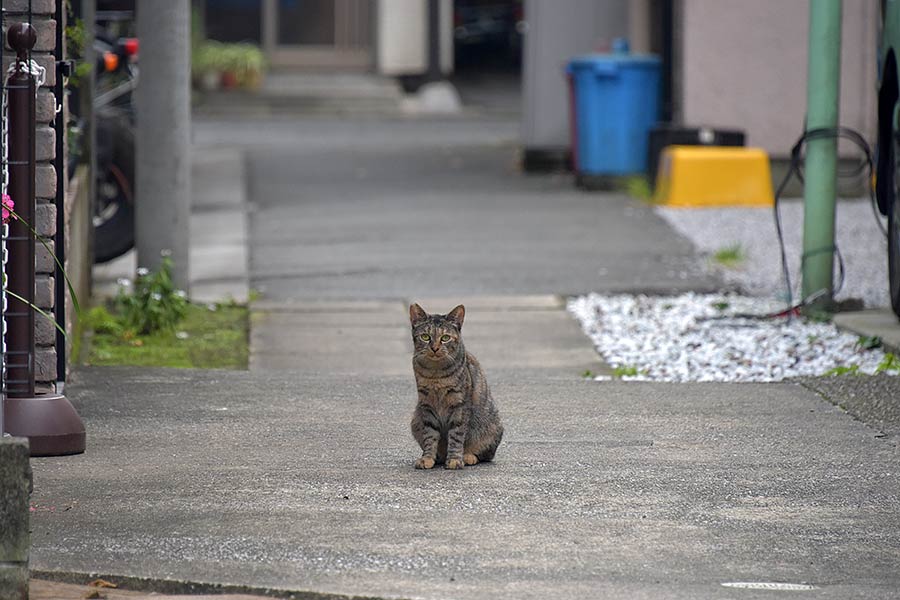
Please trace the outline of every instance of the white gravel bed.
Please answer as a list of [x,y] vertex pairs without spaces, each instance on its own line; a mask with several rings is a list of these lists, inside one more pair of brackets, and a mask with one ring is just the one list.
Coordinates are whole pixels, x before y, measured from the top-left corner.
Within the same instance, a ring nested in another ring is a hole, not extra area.
[[748,319],[740,314],[766,314],[783,308],[781,302],[732,294],[688,294],[671,297],[655,297],[626,295],[604,296],[592,294],[571,299],[567,308],[581,323],[583,329],[607,363],[618,370],[622,379],[684,382],[689,381],[778,381],[788,377],[821,375],[835,368],[857,369],[861,373],[873,374],[885,358],[883,350],[860,348],[858,336],[842,332],[832,325],[798,318]]
[[[656,212],[675,229],[690,240],[705,259],[707,267],[719,272],[723,279],[747,294],[784,299],[785,295],[777,237],[771,208],[686,208],[656,207]],[[838,300],[852,298],[862,299],[868,308],[889,306],[887,266],[887,242],[876,223],[870,202],[866,200],[839,200],[836,209],[836,241],[844,260],[846,276],[843,287],[836,296]],[[794,291],[794,300],[798,301],[800,258],[802,245],[803,203],[799,198],[781,201],[780,209],[788,259]],[[735,267],[722,267],[711,258],[718,251],[739,244],[745,258]]]

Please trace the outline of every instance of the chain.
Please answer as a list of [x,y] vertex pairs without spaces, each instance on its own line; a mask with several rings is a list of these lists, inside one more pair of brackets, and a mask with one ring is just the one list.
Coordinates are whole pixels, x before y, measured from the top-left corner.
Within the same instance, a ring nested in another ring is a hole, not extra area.
[[[0,308],[2,308],[2,317],[0,317],[0,355],[2,362],[0,366],[2,370],[2,388],[0,392],[5,402],[7,374],[7,349],[6,344],[7,322],[6,318],[7,308],[7,280],[6,267],[8,258],[7,243],[9,232],[8,224],[2,223],[2,237],[0,237],[0,277],[3,281],[0,285]],[[2,151],[0,151],[0,160],[2,160],[2,194],[6,196],[9,179],[8,154],[8,98],[5,80],[2,87],[2,114],[0,118],[2,122],[2,131],[0,131],[0,144],[2,144]],[[13,62],[10,66],[11,70],[17,63]],[[0,411],[5,407],[0,406]],[[0,431],[0,436],[4,432]]]
[[31,58],[26,62],[17,59],[9,65],[7,74],[12,75],[19,71],[22,71],[30,75],[34,76],[36,80],[35,87],[36,92],[43,86],[46,80],[46,69]]

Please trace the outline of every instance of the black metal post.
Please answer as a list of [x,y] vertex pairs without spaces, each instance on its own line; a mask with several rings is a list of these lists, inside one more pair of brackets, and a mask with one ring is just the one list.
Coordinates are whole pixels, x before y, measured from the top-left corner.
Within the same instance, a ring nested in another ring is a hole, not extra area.
[[662,80],[661,91],[662,121],[668,123],[673,121],[674,115],[674,105],[673,101],[674,89],[673,77],[674,51],[674,11],[673,0],[663,0],[662,5],[662,38],[661,61]]
[[[66,264],[65,241],[66,234],[65,223],[65,191],[69,178],[65,156],[65,111],[61,110],[56,115],[54,127],[57,133],[56,140],[55,166],[57,173],[57,185],[55,202],[56,208],[56,232],[54,248],[58,265]],[[57,70],[55,93],[58,102],[63,105],[65,96],[64,79],[60,71],[64,54],[64,35],[66,20],[64,0],[56,0],[55,17],[57,22],[56,35],[56,48],[54,54]],[[55,273],[55,317],[58,324],[65,330],[67,324],[65,275],[61,267],[57,266]],[[57,371],[57,391],[62,393],[67,372],[67,340],[61,331],[56,330]]]
[[441,52],[440,19],[440,0],[428,0],[427,10],[428,54],[428,68],[426,79],[429,82],[439,81],[443,79],[440,56]]
[[8,192],[20,219],[10,221],[8,244],[8,289],[22,297],[25,302],[9,297],[7,314],[7,398],[4,406],[6,431],[15,436],[28,437],[32,456],[52,456],[81,453],[85,450],[86,436],[82,421],[68,400],[60,394],[35,394],[34,290],[35,238],[31,231],[35,223],[35,175],[36,83],[30,68],[30,52],[36,41],[36,32],[29,23],[17,23],[8,28],[7,39],[17,58],[14,72],[7,81],[8,168],[9,172]]
[[8,251],[9,259],[7,268],[9,297],[7,315],[7,390],[9,398],[29,398],[35,395],[35,345],[34,326],[35,275],[34,271],[35,239],[29,228],[35,225],[35,129],[36,123],[35,80],[28,70],[28,54],[36,41],[35,31],[29,24],[21,23],[10,26],[7,41],[16,54],[16,69],[7,80],[8,167],[9,177],[7,190],[19,219],[11,219],[9,224]]

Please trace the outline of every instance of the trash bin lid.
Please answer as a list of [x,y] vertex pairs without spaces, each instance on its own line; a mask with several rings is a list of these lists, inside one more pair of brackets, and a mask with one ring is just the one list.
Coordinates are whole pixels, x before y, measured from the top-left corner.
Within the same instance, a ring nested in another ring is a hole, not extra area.
[[658,68],[661,62],[659,56],[648,54],[628,54],[624,53],[602,54],[598,53],[573,57],[567,64],[567,72],[571,74],[577,71],[589,70],[599,73],[607,74],[616,73],[621,68]]

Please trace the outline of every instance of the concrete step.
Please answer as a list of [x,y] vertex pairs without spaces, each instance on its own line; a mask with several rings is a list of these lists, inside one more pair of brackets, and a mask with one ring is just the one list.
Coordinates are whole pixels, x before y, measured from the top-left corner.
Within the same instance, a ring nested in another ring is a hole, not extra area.
[[[250,369],[254,371],[267,370],[291,370],[323,372],[407,375],[411,373],[412,346],[408,313],[408,300],[392,301],[338,301],[256,302],[252,304],[250,344]],[[496,369],[518,369],[547,371],[574,378],[582,376],[585,372],[609,374],[610,370],[594,350],[590,342],[567,312],[562,298],[549,296],[505,296],[420,299],[421,305],[430,313],[445,313],[462,302],[467,308],[464,330],[466,349],[476,356],[489,374]]]
[[320,74],[275,72],[268,74],[260,90],[222,90],[211,92],[197,92],[194,114],[203,115],[332,114],[396,114],[400,112],[403,94],[398,84],[392,79],[370,74]]

